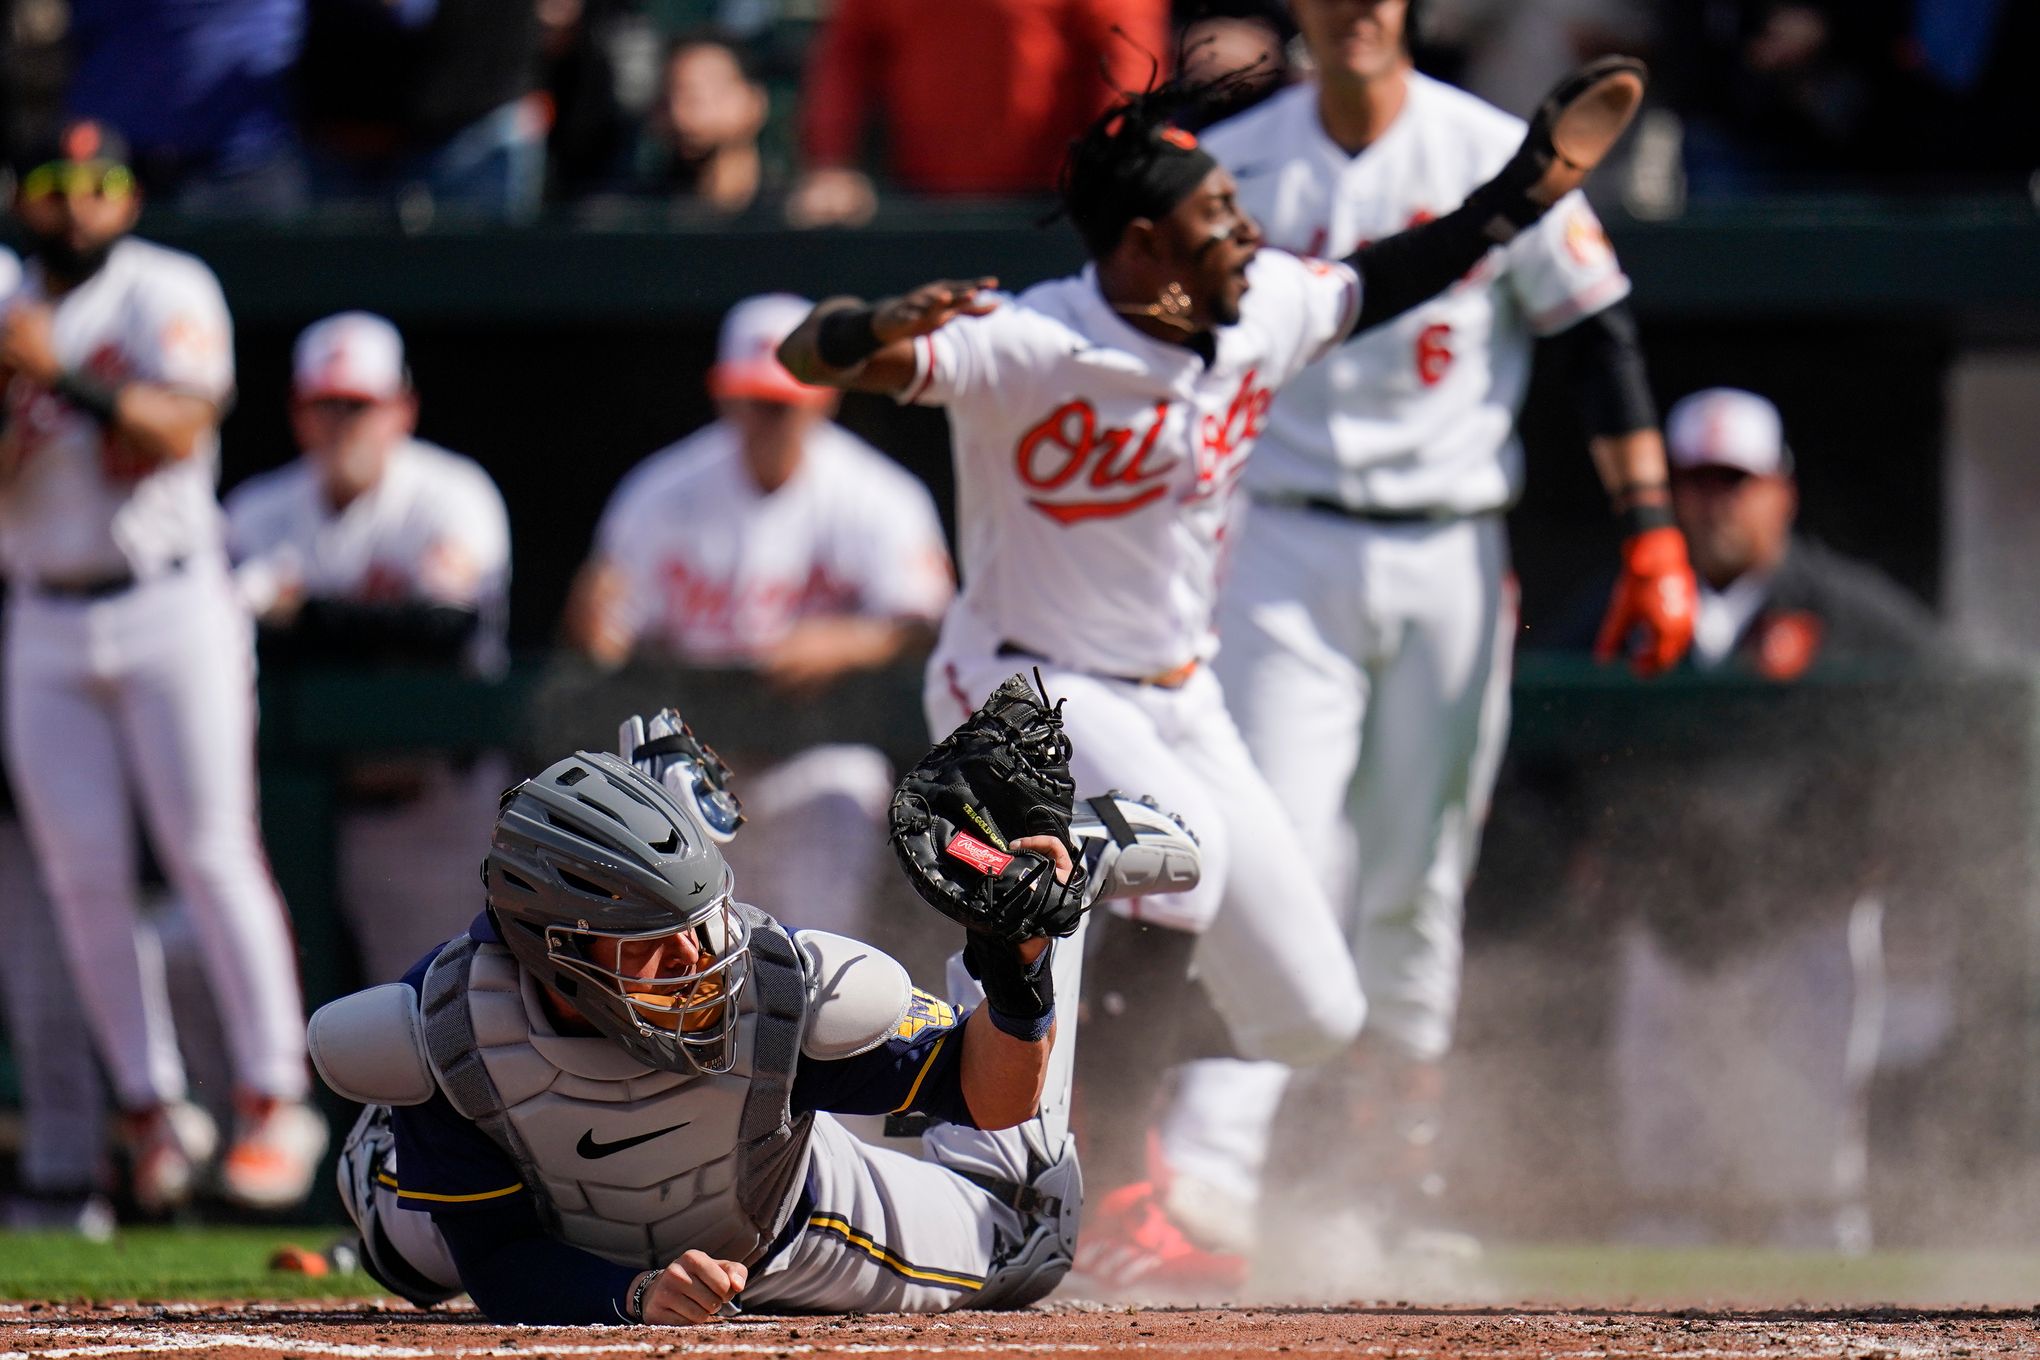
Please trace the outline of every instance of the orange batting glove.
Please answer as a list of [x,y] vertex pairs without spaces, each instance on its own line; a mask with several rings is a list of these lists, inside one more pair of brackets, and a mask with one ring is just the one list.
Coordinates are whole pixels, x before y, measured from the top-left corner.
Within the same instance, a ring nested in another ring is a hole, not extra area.
[[1623,567],[1596,642],[1595,657],[1603,663],[1616,659],[1627,648],[1635,673],[1645,678],[1661,674],[1675,666],[1691,644],[1696,618],[1697,585],[1683,536],[1675,525],[1661,524],[1633,533],[1623,544]]

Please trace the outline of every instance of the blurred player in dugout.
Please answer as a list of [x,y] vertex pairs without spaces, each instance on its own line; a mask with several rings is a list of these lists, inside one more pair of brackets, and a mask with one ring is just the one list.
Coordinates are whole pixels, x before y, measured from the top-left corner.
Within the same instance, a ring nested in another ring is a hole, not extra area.
[[[301,334],[294,352],[291,419],[300,457],[243,483],[227,497],[228,537],[241,593],[260,623],[264,660],[461,668],[474,675],[496,674],[503,666],[510,566],[508,517],[499,490],[479,463],[415,437],[419,406],[397,329],[381,316],[348,311],[319,321]],[[391,981],[464,921],[508,769],[499,755],[406,754],[357,760],[344,772],[338,837],[342,908],[368,982]]]
[[[1714,755],[1683,760],[1670,788],[1660,764],[1610,772],[1648,787],[1594,786],[1607,811],[1590,849],[1598,891],[1621,920],[1610,1054],[1620,1171],[1632,1197],[1631,1238],[1665,1245],[1743,1239],[1792,1248],[1863,1252],[1872,1244],[1867,1189],[1870,1077],[1879,1058],[1885,1011],[1884,914],[1887,879],[1915,856],[1918,786],[1882,770],[1857,708],[1808,729],[1806,709],[1795,709],[1795,731],[1771,741],[1756,729],[1724,734]],[[1716,387],[1680,400],[1666,421],[1672,503],[1701,583],[1689,669],[1790,683],[1835,662],[1891,668],[1950,665],[1955,653],[1927,608],[1875,568],[1837,553],[1794,529],[1800,499],[1780,410],[1753,392]],[[1592,594],[1580,597],[1569,639],[1583,648],[1591,638]]]
[[[606,666],[645,651],[705,666],[754,666],[766,684],[790,697],[817,698],[846,675],[920,657],[953,594],[953,574],[934,503],[921,481],[832,421],[838,394],[797,382],[777,360],[775,349],[811,309],[808,300],[767,294],[740,303],[725,317],[709,382],[719,419],[634,467],[612,494],[567,608],[566,631],[571,644]],[[894,777],[883,755],[868,746],[826,743],[764,767],[732,756],[748,826],[727,851],[750,900],[780,903],[783,918],[799,926],[861,935]]]

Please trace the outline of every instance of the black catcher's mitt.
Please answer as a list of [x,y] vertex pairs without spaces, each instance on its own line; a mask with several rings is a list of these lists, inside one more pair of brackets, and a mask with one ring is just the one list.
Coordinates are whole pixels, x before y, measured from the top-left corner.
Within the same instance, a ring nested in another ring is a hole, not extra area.
[[1015,675],[901,779],[890,808],[890,838],[912,884],[925,900],[978,936],[1010,943],[1037,936],[1067,936],[1076,929],[1084,898],[1081,866],[1066,884],[1056,882],[1051,860],[1037,853],[1010,849],[1013,837],[1050,834],[1068,843],[1074,791],[1059,704],[1052,710],[1022,676]]

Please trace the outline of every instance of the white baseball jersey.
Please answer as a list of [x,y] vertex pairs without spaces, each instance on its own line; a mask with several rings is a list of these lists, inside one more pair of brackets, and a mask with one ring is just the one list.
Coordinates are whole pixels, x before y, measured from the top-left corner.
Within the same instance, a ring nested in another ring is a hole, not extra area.
[[836,424],[820,423],[810,433],[801,465],[788,483],[768,495],[760,490],[744,464],[738,433],[720,420],[645,460],[618,484],[597,527],[597,551],[625,580],[622,620],[632,635],[699,662],[743,662],[754,658],[806,617],[847,614],[934,618],[941,616],[953,593],[951,568],[936,508],[920,480]]
[[[1507,247],[1498,248],[1451,290],[1345,346],[1287,387],[1275,405],[1246,483],[1256,496],[1318,496],[1363,509],[1479,513],[1512,505],[1521,490],[1522,452],[1513,427],[1529,378],[1534,338],[1555,333],[1627,296],[1631,289],[1590,206],[1575,192]],[[1205,146],[1235,173],[1241,204],[1257,218],[1272,244],[1304,255],[1343,257],[1363,244],[1448,212],[1504,165],[1522,141],[1524,123],[1451,86],[1412,72],[1406,104],[1386,131],[1357,156],[1350,156],[1322,130],[1315,84],[1299,84],[1204,134]]]
[[473,460],[422,440],[408,439],[395,450],[380,482],[336,512],[322,492],[314,464],[306,457],[242,483],[227,497],[228,541],[239,572],[259,593],[262,581],[300,586],[308,596],[370,602],[430,601],[479,610],[483,624],[473,652],[476,664],[492,664],[503,652],[510,562],[508,517],[503,498],[487,472]]
[[1212,364],[1187,347],[1149,338],[1116,313],[1100,294],[1093,271],[1041,284],[983,317],[959,318],[915,343],[916,373],[902,400],[949,406],[955,452],[964,607],[996,637],[1077,669],[1110,675],[1144,675],[1169,670],[1216,650],[1211,622],[1221,537],[1233,488],[1263,426],[1275,391],[1348,335],[1358,311],[1360,282],[1348,267],[1263,250],[1251,266],[1240,322],[1218,329]]
[[[7,393],[10,418],[19,423],[24,441],[22,470],[0,497],[0,558],[10,579],[83,578],[155,574],[182,559],[218,552],[222,539],[216,492],[218,443],[210,433],[194,456],[139,473],[96,421],[46,392],[18,379]],[[190,255],[129,237],[115,245],[101,270],[54,303],[53,339],[63,366],[109,381],[144,381],[186,390],[224,405],[234,388],[231,324],[217,280],[203,263]],[[31,262],[15,300],[40,300],[46,297],[40,269]]]

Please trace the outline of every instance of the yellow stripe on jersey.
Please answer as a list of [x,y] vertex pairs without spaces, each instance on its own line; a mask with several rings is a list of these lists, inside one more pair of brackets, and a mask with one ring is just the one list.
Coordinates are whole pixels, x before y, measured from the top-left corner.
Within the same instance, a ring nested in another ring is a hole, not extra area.
[[396,1191],[400,1199],[414,1199],[438,1203],[465,1203],[491,1200],[509,1196],[525,1188],[522,1181],[504,1188],[482,1192],[458,1195],[441,1194],[403,1189],[396,1179],[384,1172],[376,1172],[376,1181]]
[[831,1233],[868,1255],[892,1272],[906,1279],[972,1291],[983,1288],[984,1278],[961,1272],[937,1270],[907,1262],[838,1215],[815,1212],[808,1220],[808,1225]]
[[903,1101],[889,1113],[895,1114],[904,1112],[910,1109],[929,1071],[950,1035],[944,1034],[931,1048]]

